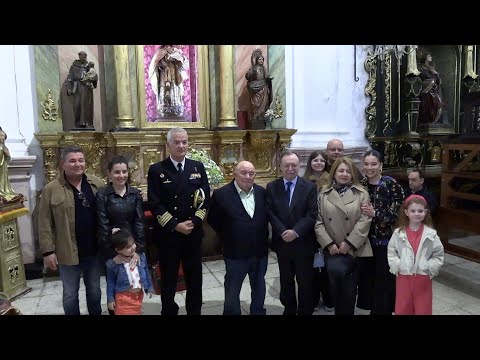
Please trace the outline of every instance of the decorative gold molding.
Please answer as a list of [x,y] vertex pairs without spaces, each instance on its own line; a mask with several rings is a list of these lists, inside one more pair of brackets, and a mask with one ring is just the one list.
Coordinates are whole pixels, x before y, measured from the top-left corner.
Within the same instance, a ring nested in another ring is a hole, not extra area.
[[240,144],[230,144],[232,143],[226,145],[222,145],[220,149],[220,162],[219,162],[221,166],[224,170],[224,175],[226,178],[233,179],[233,173],[235,166],[239,163],[240,151]]
[[49,147],[44,150],[44,170],[47,184],[56,178],[58,174],[58,169],[59,159],[57,153],[56,148]]
[[390,146],[391,142],[389,141],[385,141],[384,158],[384,164],[386,165],[390,165]]
[[376,87],[376,80],[377,58],[372,56],[368,56],[365,62],[364,67],[368,74],[368,79],[367,84],[365,88],[365,92],[366,96],[370,96],[371,100],[365,111],[367,116],[367,122],[365,132],[366,137],[371,138],[375,137],[376,129],[377,131],[376,112],[376,107],[377,95],[375,87]]
[[[149,131],[121,132],[108,133],[71,131],[54,134],[35,134],[44,152],[44,166],[47,182],[53,180],[59,173],[57,165],[60,149],[68,145],[76,144],[84,148],[87,164],[87,172],[107,181],[106,164],[114,155],[119,154],[126,156],[129,163],[131,180],[133,185],[141,189],[146,195],[148,170],[151,164],[160,161],[169,156],[166,146],[165,131]],[[277,175],[277,165],[279,153],[289,146],[292,136],[297,131],[293,129],[277,129],[275,130],[230,130],[202,131],[188,130],[190,147],[205,150],[212,159],[223,168],[226,182],[232,178],[234,166],[242,159],[250,161],[255,165],[260,181],[272,181]]]
[[275,144],[278,136],[276,131],[272,130],[252,130],[248,132],[246,143],[246,150],[244,154],[245,159],[253,163],[256,169],[257,177],[262,177],[271,175],[275,173],[275,167],[271,166],[276,157]]
[[85,139],[77,140],[76,145],[80,146],[84,151],[86,164],[86,168],[85,172],[92,175],[96,176],[102,179],[106,182],[106,177],[102,173],[101,165],[102,163],[102,159],[105,154],[105,148],[101,148],[99,143],[93,140]]
[[144,177],[147,178],[148,176],[149,167],[153,164],[160,161],[164,158],[163,154],[164,152],[156,148],[152,149],[145,149],[142,154],[143,154],[143,167]]
[[46,121],[56,121],[58,117],[58,108],[55,104],[52,98],[51,89],[48,89],[48,90],[45,101],[41,103],[41,104],[44,109],[43,113],[42,114],[42,118]]
[[273,114],[275,119],[282,118],[284,115],[284,111],[281,102],[281,100],[278,94],[278,90],[277,92],[275,102],[275,104]]
[[392,72],[392,57],[390,53],[385,54],[385,62],[384,60],[385,68],[385,88],[384,92],[385,96],[385,126],[382,132],[384,136],[388,136],[392,130],[391,124],[392,122],[390,102],[391,104],[391,94],[392,88],[391,90]]
[[129,146],[125,147],[118,147],[118,154],[123,156],[127,159],[129,171],[129,176],[131,186],[139,186],[140,182],[138,179],[138,174],[134,174],[140,169],[139,159],[140,147],[134,146]]
[[6,221],[5,222],[2,227],[3,227],[3,251],[7,251],[17,246],[18,244],[18,237],[16,231],[15,221],[14,217],[13,219]]
[[210,95],[209,77],[208,54],[208,45],[197,45],[197,73],[198,77],[197,82],[197,102],[199,117],[199,121],[195,122],[167,121],[147,122],[145,89],[144,68],[144,58],[143,45],[136,45],[135,57],[137,64],[137,75],[138,112],[140,117],[139,122],[141,128],[165,128],[182,127],[186,129],[209,129],[211,124],[210,113]]
[[242,144],[243,144],[243,139],[247,131],[243,130],[223,130],[215,132],[215,142],[219,150],[218,153],[218,158],[214,158],[219,165],[223,170],[224,176],[226,180],[233,179],[233,170],[240,160]]

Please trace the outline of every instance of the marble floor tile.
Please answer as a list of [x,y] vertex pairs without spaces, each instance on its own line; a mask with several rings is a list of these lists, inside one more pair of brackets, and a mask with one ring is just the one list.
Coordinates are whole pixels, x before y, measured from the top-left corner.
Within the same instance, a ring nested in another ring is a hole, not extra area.
[[57,279],[48,281],[45,282],[42,295],[62,294],[63,290],[63,286],[60,279],[58,277]]
[[278,262],[278,261],[275,254],[273,252],[273,256],[271,252],[268,256],[268,264],[270,267],[270,264],[277,264]]
[[160,315],[161,313],[161,303],[147,302],[144,301],[142,309],[142,314],[145,315]]
[[213,307],[202,308],[201,315],[222,315],[223,313],[223,303],[222,305],[212,306]]
[[222,287],[215,287],[217,288],[213,288],[202,290],[202,296],[203,302],[202,309],[204,308],[217,306],[222,305],[223,307],[224,301],[224,288]]
[[22,297],[12,302],[12,305],[18,309],[22,314],[27,315],[32,315],[36,314],[41,297]]
[[432,314],[435,315],[439,315],[446,312],[451,311],[457,307],[453,304],[449,302],[442,300],[438,298],[434,297],[432,303],[433,307],[432,310]]
[[470,313],[471,314],[476,315],[480,315],[480,300],[475,298],[476,301],[474,302],[469,303],[459,304],[459,307],[460,309]]
[[472,314],[460,308],[455,308],[438,314],[439,315],[472,315]]
[[265,275],[265,279],[279,277],[279,269],[277,264],[272,264],[267,267],[267,271]]
[[62,300],[62,294],[56,293],[58,294],[46,294],[41,297],[37,309],[36,314],[41,315],[64,315]]
[[210,272],[209,268],[204,264],[206,263],[202,263],[202,272],[203,274],[208,273]]
[[277,261],[277,256],[275,252],[271,251],[269,253],[269,257],[270,257],[276,261]]
[[266,296],[264,304],[264,306],[266,310],[266,314],[269,315],[283,315],[284,308],[279,299],[268,296]]
[[280,281],[278,277],[274,277],[265,279],[267,286],[267,294],[273,297],[277,298],[279,297],[280,289]]
[[215,261],[209,261],[204,263],[208,269],[212,272],[223,271],[225,271],[225,264],[223,260],[217,260]]
[[[433,283],[433,315],[480,315],[480,264],[445,254],[445,264],[442,268],[439,276],[435,277]],[[33,289],[11,303],[24,314],[63,314],[62,297],[63,288],[59,276],[41,279],[27,280],[27,286]],[[209,315],[219,315],[223,313],[225,268],[223,260],[207,262],[202,265],[203,281],[203,299],[202,314]],[[284,311],[279,299],[280,286],[278,266],[275,253],[270,252],[269,257],[266,277],[267,291],[265,306],[268,315],[281,315]],[[150,299],[147,293],[144,298],[143,315],[159,315],[161,311],[161,299],[159,295],[155,295]],[[251,299],[251,290],[248,275],[244,281],[240,295],[242,314],[248,315]],[[79,306],[82,314],[87,314],[85,288],[81,279],[81,289],[79,293]],[[175,300],[180,307],[179,314],[186,315],[185,304],[185,297],[186,291],[176,293]],[[106,279],[102,275],[101,282],[103,315],[108,315],[106,304]],[[321,308],[314,312],[314,315],[333,315]]]
[[455,256],[447,253],[445,253],[444,256],[444,265],[458,264],[461,263],[469,262],[469,261],[460,257]]
[[202,289],[206,289],[218,287],[222,286],[222,284],[214,275],[210,273],[211,274],[203,274],[203,282]]
[[25,298],[38,297],[42,295],[43,293],[43,285],[42,287],[32,288],[32,290],[28,292],[20,298]]
[[221,285],[222,287],[224,284],[225,270],[223,271],[216,271],[211,273],[218,281]]
[[34,290],[39,288],[43,288],[45,283],[44,279],[42,277],[41,279],[37,279],[29,280],[27,282],[28,287],[32,288]]

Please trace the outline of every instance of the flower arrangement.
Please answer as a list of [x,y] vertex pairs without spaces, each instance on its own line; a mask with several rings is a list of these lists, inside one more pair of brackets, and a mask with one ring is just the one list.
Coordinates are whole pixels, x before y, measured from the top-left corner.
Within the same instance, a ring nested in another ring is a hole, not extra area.
[[224,180],[224,176],[222,171],[212,158],[202,149],[198,149],[190,148],[186,155],[187,158],[201,162],[204,165],[210,186],[214,186],[222,184]]
[[265,128],[268,129],[272,129],[272,125],[274,117],[274,112],[272,109],[268,109],[265,113]]
[[268,109],[265,113],[265,117],[272,117],[270,116],[274,115],[274,111],[272,109]]

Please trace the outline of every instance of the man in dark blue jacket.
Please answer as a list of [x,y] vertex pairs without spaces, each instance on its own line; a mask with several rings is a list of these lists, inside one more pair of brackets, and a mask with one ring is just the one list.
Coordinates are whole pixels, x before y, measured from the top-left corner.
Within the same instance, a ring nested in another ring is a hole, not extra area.
[[240,300],[240,292],[244,278],[248,274],[250,282],[252,298],[250,308],[250,315],[265,315],[264,302],[266,293],[265,276],[267,267],[268,247],[268,222],[266,208],[266,192],[264,188],[253,183],[256,175],[254,165],[247,161],[241,161],[236,167],[234,173],[234,181],[214,191],[207,220],[219,237],[223,246],[223,253],[226,269],[224,288],[225,292],[224,315],[241,315]]
[[[280,169],[283,176],[267,184],[267,210],[272,229],[272,248],[277,254],[280,277],[280,301],[285,308],[284,315],[311,315],[313,311],[313,261],[317,246],[314,227],[318,212],[317,197],[317,188],[313,183],[298,176],[299,164],[299,156],[290,151],[285,151],[280,157]],[[298,285],[298,303],[296,293],[295,280]]]

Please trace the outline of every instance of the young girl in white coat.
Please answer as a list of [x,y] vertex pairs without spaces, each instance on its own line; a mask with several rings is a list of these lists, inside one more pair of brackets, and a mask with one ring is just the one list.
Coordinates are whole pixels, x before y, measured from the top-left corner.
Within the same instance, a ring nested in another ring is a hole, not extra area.
[[432,220],[428,210],[428,204],[423,196],[413,194],[406,198],[400,210],[398,225],[389,242],[387,252],[390,271],[397,276],[396,283],[395,315],[432,315],[432,278],[437,275],[444,260],[444,249],[437,232],[433,228]]

